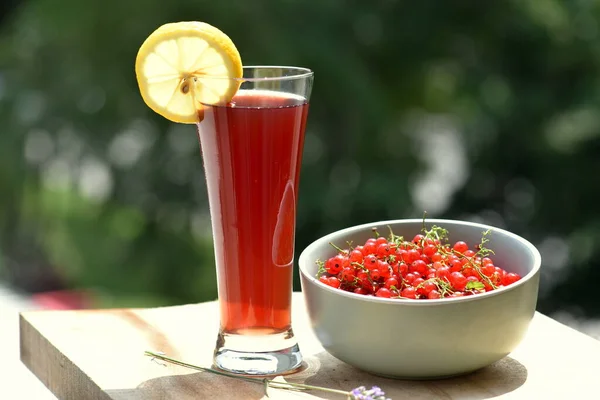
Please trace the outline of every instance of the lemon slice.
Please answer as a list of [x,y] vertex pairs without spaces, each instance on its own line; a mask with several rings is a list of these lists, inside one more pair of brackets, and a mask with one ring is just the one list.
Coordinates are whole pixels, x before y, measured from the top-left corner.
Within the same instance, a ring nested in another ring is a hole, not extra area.
[[154,31],[144,42],[138,51],[135,67],[138,84],[143,100],[154,111],[173,122],[184,123],[196,123],[201,117],[202,104],[225,104],[231,100],[239,88],[240,81],[230,78],[241,78],[243,69],[240,54],[230,38],[220,30],[206,23],[192,21],[165,24]]

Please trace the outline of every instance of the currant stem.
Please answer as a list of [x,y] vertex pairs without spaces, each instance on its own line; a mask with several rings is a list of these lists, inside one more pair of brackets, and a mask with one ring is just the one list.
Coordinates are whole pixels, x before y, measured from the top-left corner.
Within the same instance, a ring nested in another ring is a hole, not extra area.
[[467,263],[469,263],[472,268],[479,274],[481,278],[485,280],[493,289],[497,289],[497,287],[491,280],[491,279],[484,274],[483,273],[480,266],[473,262],[473,260],[465,256],[461,253],[451,249],[451,253],[457,255],[461,258],[465,259]]
[[325,267],[325,262],[322,261],[318,259],[314,262],[319,266],[316,276],[318,278],[322,275],[326,273],[327,273],[327,271]]
[[352,262],[349,264],[357,267],[358,267],[363,271],[368,271],[368,269],[363,265],[357,262]]
[[[434,225],[430,230],[423,230],[425,234],[425,239],[429,238],[430,239],[439,240],[440,244],[436,246],[439,253],[444,254],[444,255],[453,254],[460,258],[465,259],[467,263],[469,263],[470,267],[474,269],[483,280],[494,289],[499,288],[491,280],[490,278],[483,273],[480,266],[460,252],[456,251],[441,244],[442,240],[447,239],[448,231],[445,229]],[[482,238],[480,244],[478,245],[479,249],[476,254],[480,256],[495,253],[490,249],[486,249],[485,244],[490,241],[486,237],[492,232],[488,229],[482,233]],[[424,215],[423,226],[425,228],[425,217]]]
[[345,253],[348,251],[343,249],[342,249],[333,243],[331,242],[329,242],[330,245],[339,252],[341,253]]

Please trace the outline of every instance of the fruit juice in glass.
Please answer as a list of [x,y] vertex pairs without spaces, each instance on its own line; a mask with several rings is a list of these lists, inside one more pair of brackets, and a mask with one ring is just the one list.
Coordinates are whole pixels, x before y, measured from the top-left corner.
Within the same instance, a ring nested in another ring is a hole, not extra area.
[[197,127],[208,190],[217,272],[220,313],[220,330],[215,351],[215,365],[223,369],[241,373],[262,375],[277,374],[295,369],[300,365],[302,358],[291,327],[291,305],[296,211],[299,178],[309,97],[312,84],[312,73],[305,69],[285,67],[246,67],[244,71],[244,81],[234,98],[226,105],[204,105]]

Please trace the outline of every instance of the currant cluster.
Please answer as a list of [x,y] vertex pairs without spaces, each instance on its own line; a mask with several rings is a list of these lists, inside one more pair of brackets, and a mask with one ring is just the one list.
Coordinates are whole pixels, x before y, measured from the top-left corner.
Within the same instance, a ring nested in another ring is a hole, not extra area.
[[353,247],[351,242],[346,250],[330,244],[337,250],[337,254],[325,261],[317,260],[319,281],[334,288],[365,295],[389,298],[418,299],[429,299],[452,298],[473,295],[490,291],[509,285],[521,279],[518,274],[506,271],[495,265],[490,256],[494,252],[484,246],[488,240],[489,231],[484,232],[480,243],[471,249],[465,241],[458,241],[452,244],[448,243],[448,231],[440,227],[434,226],[428,230],[424,229],[411,240],[406,240],[390,231],[389,237],[380,236],[377,229],[373,229],[375,237],[368,239],[364,244]]

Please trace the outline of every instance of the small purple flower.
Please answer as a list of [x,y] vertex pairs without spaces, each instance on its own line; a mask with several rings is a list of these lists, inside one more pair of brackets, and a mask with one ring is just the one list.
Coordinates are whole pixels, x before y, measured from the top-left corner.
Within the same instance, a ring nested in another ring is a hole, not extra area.
[[380,387],[374,386],[368,390],[364,386],[360,386],[360,387],[353,389],[349,397],[353,400],[391,400],[387,398],[386,399],[384,391]]

